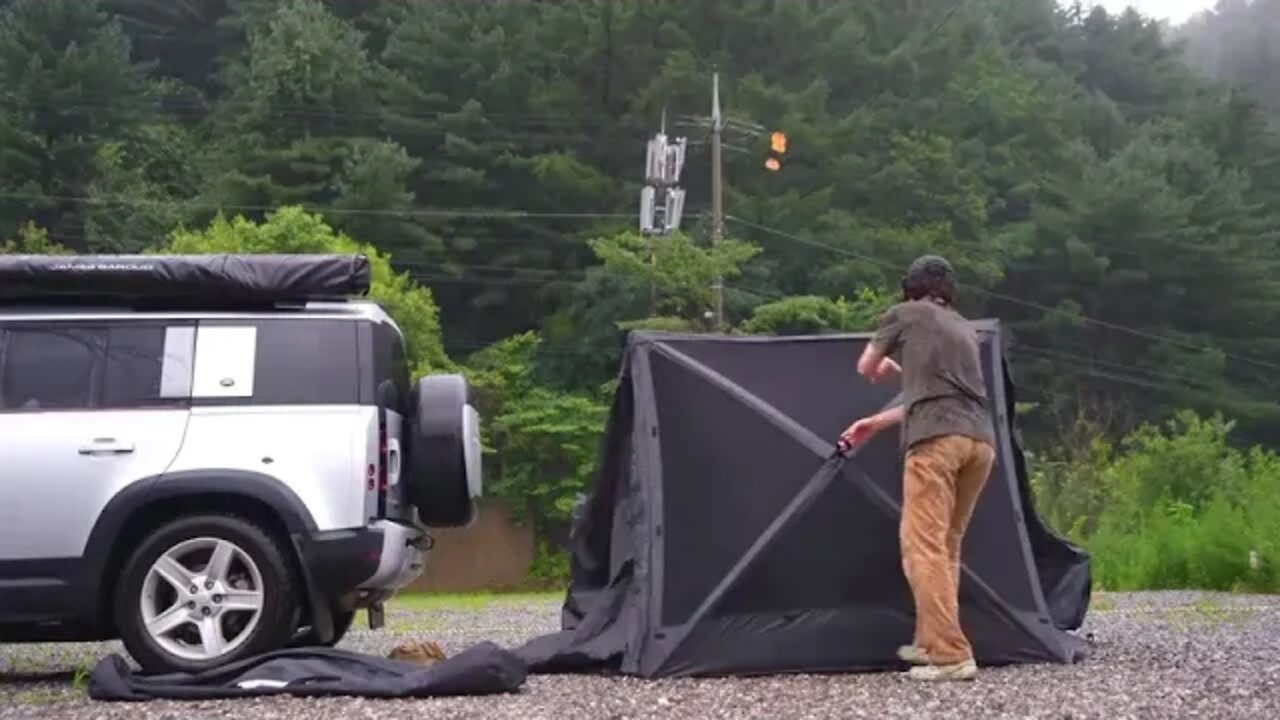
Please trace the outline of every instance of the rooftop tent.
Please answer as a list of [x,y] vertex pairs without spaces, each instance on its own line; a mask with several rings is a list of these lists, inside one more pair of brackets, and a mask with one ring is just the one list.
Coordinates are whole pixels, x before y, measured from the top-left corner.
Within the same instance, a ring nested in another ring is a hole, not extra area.
[[22,255],[0,256],[0,303],[88,303],[179,302],[213,304],[237,304],[286,302],[367,294],[372,279],[368,259],[362,255],[299,254],[295,255],[207,255]]
[[[887,432],[847,457],[834,456],[834,439],[851,421],[893,403],[897,388],[869,384],[853,371],[867,335],[766,338],[639,333],[631,336],[604,441],[601,469],[590,497],[578,509],[572,531],[572,581],[562,613],[562,631],[532,640],[518,651],[535,672],[614,670],[645,677],[896,669],[895,647],[910,640],[914,620],[910,594],[901,570],[898,541],[902,468],[898,433]],[[986,379],[999,431],[997,464],[977,508],[963,551],[961,617],[980,664],[1074,661],[1082,656],[1086,643],[1070,632],[1082,623],[1089,599],[1089,556],[1049,531],[1035,515],[1013,420],[1013,390],[996,323],[979,322]]]

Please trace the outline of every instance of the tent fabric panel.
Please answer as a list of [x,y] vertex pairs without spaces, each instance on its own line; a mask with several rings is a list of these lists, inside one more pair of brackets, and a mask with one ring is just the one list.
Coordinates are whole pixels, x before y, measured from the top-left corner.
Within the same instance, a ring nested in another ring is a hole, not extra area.
[[629,371],[629,363],[625,363],[606,424],[601,444],[599,466],[589,495],[574,509],[569,538],[570,568],[570,584],[562,612],[562,629],[573,629],[591,610],[591,598],[610,584],[618,566],[635,552],[634,548],[618,546],[616,540],[621,537],[639,538],[634,529],[616,526],[616,518],[643,501],[634,497],[631,468],[633,451],[632,438],[634,418],[634,392]]
[[897,539],[897,521],[870,501],[863,485],[845,480],[843,468],[834,468],[834,479],[824,487],[818,500],[800,512],[767,546],[752,567],[745,571],[709,615],[713,617],[861,607],[869,609],[889,607],[910,612],[911,596],[903,574]]
[[418,698],[515,693],[524,685],[528,669],[518,656],[490,642],[481,642],[430,667],[332,648],[289,648],[248,657],[232,663],[203,671],[148,674],[135,672],[121,655],[112,654],[100,660],[90,675],[88,695],[97,701],[143,701],[156,699],[199,700],[287,695],[316,698],[330,696],[381,698]]
[[625,562],[609,587],[588,590],[580,588],[576,595],[582,614],[575,616],[571,627],[532,639],[513,651],[529,667],[529,672],[543,674],[586,672],[621,669],[626,660],[625,653],[636,633],[644,627],[635,598],[643,590],[636,582],[634,561]]
[[635,587],[630,595],[634,622],[625,627],[621,668],[623,672],[634,673],[642,653],[646,652],[651,632],[660,625],[661,593],[666,584],[665,547],[662,508],[664,502],[662,485],[661,442],[651,360],[652,344],[641,337],[628,348],[632,377],[634,402],[631,438],[632,454],[629,469],[633,479],[629,495],[628,526],[633,536]]
[[[769,386],[749,389],[782,398],[804,398],[788,416],[807,427],[831,426],[830,438],[855,418],[878,410],[891,392],[857,378],[850,368],[856,353],[866,342],[840,339],[825,343],[816,341],[758,343],[721,340],[672,342],[683,352],[717,364],[713,369],[733,379]],[[1015,488],[1003,466],[997,466],[980,501],[966,545],[965,560],[1004,599],[1024,611],[1039,612],[1043,606],[1038,596],[1039,588],[1026,570],[1010,572],[1010,568],[1031,568],[1031,550],[1012,516]],[[902,472],[899,432],[886,432],[853,460],[896,502],[900,513]],[[697,447],[689,450],[700,454],[704,467],[699,468],[695,481],[711,496],[727,501],[726,490],[717,484],[725,472],[720,459],[739,452],[733,439],[724,448],[713,445],[702,453]],[[705,383],[696,377],[689,377],[689,386],[672,395],[658,389],[659,409],[675,415],[699,404],[697,386]],[[730,405],[716,409],[710,425],[746,423],[743,408]],[[852,408],[849,398],[863,401],[870,390],[879,390],[878,405]],[[982,332],[983,354],[990,369],[994,345],[991,332]],[[761,472],[758,467],[733,475],[735,491],[741,482]],[[683,623],[688,617],[664,613],[663,624]],[[663,513],[690,509],[687,504],[667,502]],[[811,466],[802,455],[792,473],[801,474]],[[826,390],[847,383],[853,390],[847,395]],[[803,359],[805,372],[778,372],[778,368],[796,367]],[[672,438],[664,433],[662,441],[664,455],[671,449]],[[671,493],[672,478],[663,475],[664,493]],[[991,396],[998,376],[988,373],[987,379]],[[700,438],[709,436],[705,427],[689,433]],[[815,422],[815,412],[827,411],[830,417]],[[705,569],[719,577],[720,564]],[[888,538],[896,550],[895,531]],[[692,511],[696,515],[704,512],[701,505]],[[668,522],[672,530],[684,523]],[[678,482],[682,485],[690,481],[682,476]]]
[[739,400],[709,384],[671,358],[655,352],[649,356],[653,373],[653,389],[657,402],[662,476],[649,481],[662,483],[663,568],[661,625],[678,625],[687,621],[695,609],[801,488],[821,459],[760,415],[746,410]]
[[855,418],[880,411],[894,399],[898,391],[893,383],[881,385],[868,383],[855,372],[856,362],[867,342],[867,338],[839,336],[825,341],[779,339],[771,343],[743,342],[736,338],[717,341],[673,341],[664,343],[704,363],[824,440],[832,442]]
[[[660,661],[641,668],[641,675],[648,678],[699,676],[875,671],[903,669],[895,650],[913,632],[913,615],[892,607],[800,610],[778,613],[728,615],[705,620],[689,630],[682,642]],[[1035,632],[1022,632],[1010,627],[1004,616],[983,605],[965,604],[961,618],[980,664],[987,667],[1026,663],[1071,663],[1082,657],[1086,643],[1050,628]]]
[[723,616],[706,620],[689,629],[682,642],[658,663],[641,668],[641,675],[648,678],[838,671],[842,672],[883,670],[899,666],[894,651],[912,631],[913,617],[891,608],[861,608],[856,611],[829,609],[800,610],[791,612]]

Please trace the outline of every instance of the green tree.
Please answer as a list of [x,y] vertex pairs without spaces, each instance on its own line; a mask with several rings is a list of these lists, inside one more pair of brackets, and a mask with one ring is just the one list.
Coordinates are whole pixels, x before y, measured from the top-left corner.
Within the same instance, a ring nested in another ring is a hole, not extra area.
[[150,118],[147,99],[147,69],[130,61],[130,43],[116,21],[100,10],[95,0],[17,0],[0,8],[0,136],[0,234],[8,234],[29,220],[46,229],[53,238],[81,251],[91,245],[86,237],[86,197],[104,170],[104,157],[112,156],[111,144],[125,141],[137,126]]
[[229,220],[220,215],[202,230],[178,229],[166,243],[153,250],[159,253],[190,254],[223,253],[251,253],[258,254],[365,253],[370,259],[372,279],[369,297],[380,303],[397,322],[405,336],[409,361],[415,376],[451,370],[454,366],[445,353],[439,326],[439,313],[429,289],[419,286],[406,274],[393,271],[389,258],[370,245],[360,243],[330,227],[321,217],[294,207],[287,207],[268,215],[263,223],[239,216]]
[[337,177],[338,196],[334,201],[334,210],[331,214],[334,224],[356,237],[376,238],[378,247],[392,254],[400,263],[408,265],[426,260],[438,259],[442,246],[441,240],[424,227],[413,215],[415,196],[407,187],[410,176],[422,161],[409,155],[404,148],[392,142],[365,140],[358,140],[353,143]]
[[715,281],[718,277],[730,282],[741,275],[741,266],[760,252],[760,247],[734,238],[727,238],[710,245],[698,245],[682,232],[659,238],[649,238],[629,232],[607,237],[591,239],[588,243],[607,271],[617,273],[654,288],[656,302],[650,313],[652,317],[676,318],[693,324],[703,324],[707,313],[713,309]]
[[0,241],[0,254],[64,255],[71,254],[70,250],[55,242],[50,240],[47,233],[32,223],[28,222],[21,227],[15,239]]
[[346,22],[330,14],[318,0],[291,0],[276,5],[263,24],[249,27],[247,50],[227,68],[227,99],[217,109],[218,137],[209,161],[217,173],[207,193],[212,204],[227,206],[268,207],[282,204],[323,203],[333,199],[335,182],[351,150],[349,138],[377,126],[366,116],[373,97],[375,69],[363,47],[361,35]]
[[104,143],[98,150],[95,160],[96,176],[86,189],[88,200],[84,212],[85,249],[95,252],[133,253],[151,245],[188,219],[190,211],[182,199],[194,193],[196,184],[192,176],[194,147],[188,132],[178,123],[162,120],[137,126],[123,140]]
[[558,392],[538,383],[533,372],[540,338],[530,332],[504,340],[474,354],[463,367],[476,390],[480,409],[487,420],[487,482],[492,494],[514,501],[519,512],[529,514],[536,523],[565,523],[579,493],[584,492],[592,475],[607,412],[606,406],[591,394]]
[[865,287],[852,301],[841,298],[834,299],[818,296],[791,297],[755,307],[751,317],[743,323],[741,329],[748,334],[797,335],[848,332],[867,332],[873,330],[877,318],[897,299]]

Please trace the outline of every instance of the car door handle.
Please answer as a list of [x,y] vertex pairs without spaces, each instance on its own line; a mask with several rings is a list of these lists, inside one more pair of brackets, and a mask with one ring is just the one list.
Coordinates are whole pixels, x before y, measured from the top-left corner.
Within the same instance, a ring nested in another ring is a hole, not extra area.
[[398,485],[400,477],[401,467],[401,455],[399,442],[394,438],[390,438],[388,442],[388,457],[387,461],[388,469],[388,484],[392,486]]
[[82,455],[111,455],[128,454],[134,452],[134,446],[132,443],[120,442],[112,438],[97,438],[89,445],[83,446],[77,451]]

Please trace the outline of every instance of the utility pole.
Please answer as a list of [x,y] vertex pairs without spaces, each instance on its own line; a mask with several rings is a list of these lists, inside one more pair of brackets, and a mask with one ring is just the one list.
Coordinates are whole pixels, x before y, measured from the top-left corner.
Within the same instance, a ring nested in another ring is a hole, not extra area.
[[[683,137],[669,141],[666,132],[666,112],[664,108],[660,131],[648,142],[646,155],[645,186],[642,190],[639,225],[641,234],[648,239],[651,267],[656,266],[656,255],[655,240],[657,236],[666,236],[679,229],[684,204],[685,190],[677,186],[685,158],[687,141]],[[650,316],[656,315],[657,301],[656,279],[650,278]]]
[[[748,120],[725,116],[722,111],[719,88],[719,72],[712,72],[712,107],[710,117],[700,116],[687,117],[677,123],[709,131],[711,148],[711,189],[712,217],[711,242],[713,246],[723,240],[724,230],[723,182],[723,154],[725,150],[740,154],[753,154],[753,149],[723,142],[723,137],[726,131],[735,137],[753,141],[764,136],[767,131],[765,127]],[[712,287],[714,304],[712,316],[717,332],[724,329],[724,277],[717,276]],[[764,165],[769,171],[776,171],[780,168],[781,157],[786,151],[786,135],[775,131],[771,138],[772,154]],[[699,139],[689,144],[701,146],[706,141]]]
[[[722,150],[721,139],[723,127],[719,95],[718,72],[713,74],[712,110],[711,115],[712,169],[711,177],[712,187],[712,218],[711,241],[713,246],[720,242],[723,236],[723,221]],[[723,305],[723,296],[724,284],[722,276],[717,275],[713,285],[714,301],[715,327],[717,332],[722,331],[724,318]]]

